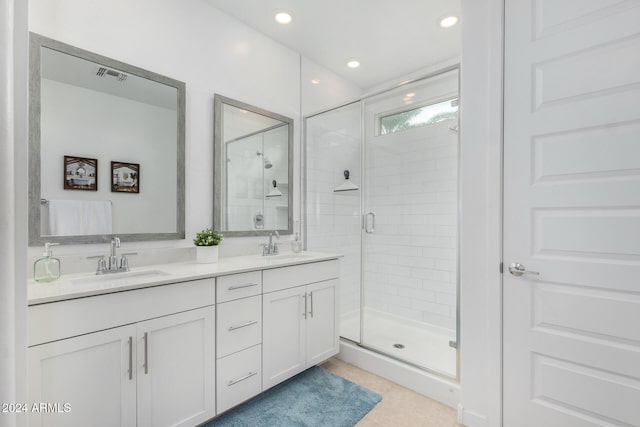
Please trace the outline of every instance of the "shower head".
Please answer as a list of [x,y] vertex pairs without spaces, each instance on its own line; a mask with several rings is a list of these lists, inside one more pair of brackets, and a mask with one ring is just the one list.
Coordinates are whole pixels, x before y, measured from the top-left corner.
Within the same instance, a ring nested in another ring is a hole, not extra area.
[[264,164],[264,168],[266,169],[270,169],[273,165],[263,153],[259,151],[257,151],[256,154],[258,156],[262,156],[263,158]]

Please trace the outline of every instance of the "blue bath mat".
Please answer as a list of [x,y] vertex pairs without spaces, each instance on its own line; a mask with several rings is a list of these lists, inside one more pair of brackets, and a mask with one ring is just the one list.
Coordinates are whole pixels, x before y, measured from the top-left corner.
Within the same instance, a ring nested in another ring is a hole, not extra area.
[[352,427],[381,400],[381,395],[318,367],[313,367],[255,397],[206,424],[205,427]]

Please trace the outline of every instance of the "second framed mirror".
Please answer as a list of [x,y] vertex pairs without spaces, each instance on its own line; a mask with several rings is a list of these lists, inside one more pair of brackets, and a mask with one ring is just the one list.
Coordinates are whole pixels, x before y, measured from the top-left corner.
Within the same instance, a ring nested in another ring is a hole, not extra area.
[[214,98],[214,228],[223,232],[227,236],[249,236],[266,235],[275,230],[282,234],[291,234],[293,225],[292,215],[293,175],[293,119],[235,100],[216,94]]

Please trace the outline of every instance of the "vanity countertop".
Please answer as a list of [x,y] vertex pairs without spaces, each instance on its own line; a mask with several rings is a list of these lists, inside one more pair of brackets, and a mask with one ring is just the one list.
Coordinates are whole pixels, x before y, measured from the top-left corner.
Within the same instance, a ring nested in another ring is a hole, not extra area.
[[201,264],[193,262],[174,263],[131,268],[130,272],[99,275],[88,273],[63,275],[57,281],[48,283],[36,283],[32,278],[28,283],[28,305],[34,305],[124,291],[161,285],[183,282],[251,271],[283,267],[336,259],[343,256],[338,254],[310,252],[304,252],[299,254],[289,253],[272,256],[264,256],[256,255],[220,258],[218,263],[212,264]]

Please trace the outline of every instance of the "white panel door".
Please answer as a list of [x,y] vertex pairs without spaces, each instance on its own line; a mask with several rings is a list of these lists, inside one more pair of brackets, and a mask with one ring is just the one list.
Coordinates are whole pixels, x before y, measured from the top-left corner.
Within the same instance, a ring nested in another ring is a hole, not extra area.
[[40,408],[39,403],[58,405],[50,408],[45,407],[42,411],[29,411],[29,426],[105,426],[136,426],[135,325],[130,325],[32,347],[28,349],[29,365],[29,402]]
[[[590,0],[505,0],[504,259],[504,394],[504,427],[640,426],[640,1]],[[517,276],[509,273],[509,264],[517,261],[534,273]]]
[[212,306],[146,321],[138,324],[138,361],[137,366],[138,388],[138,426],[194,426],[215,416],[215,308]]
[[306,354],[307,366],[312,366],[321,363],[339,352],[339,342],[337,312],[337,289],[338,279],[323,281],[306,286],[308,300],[307,309],[307,331]]

